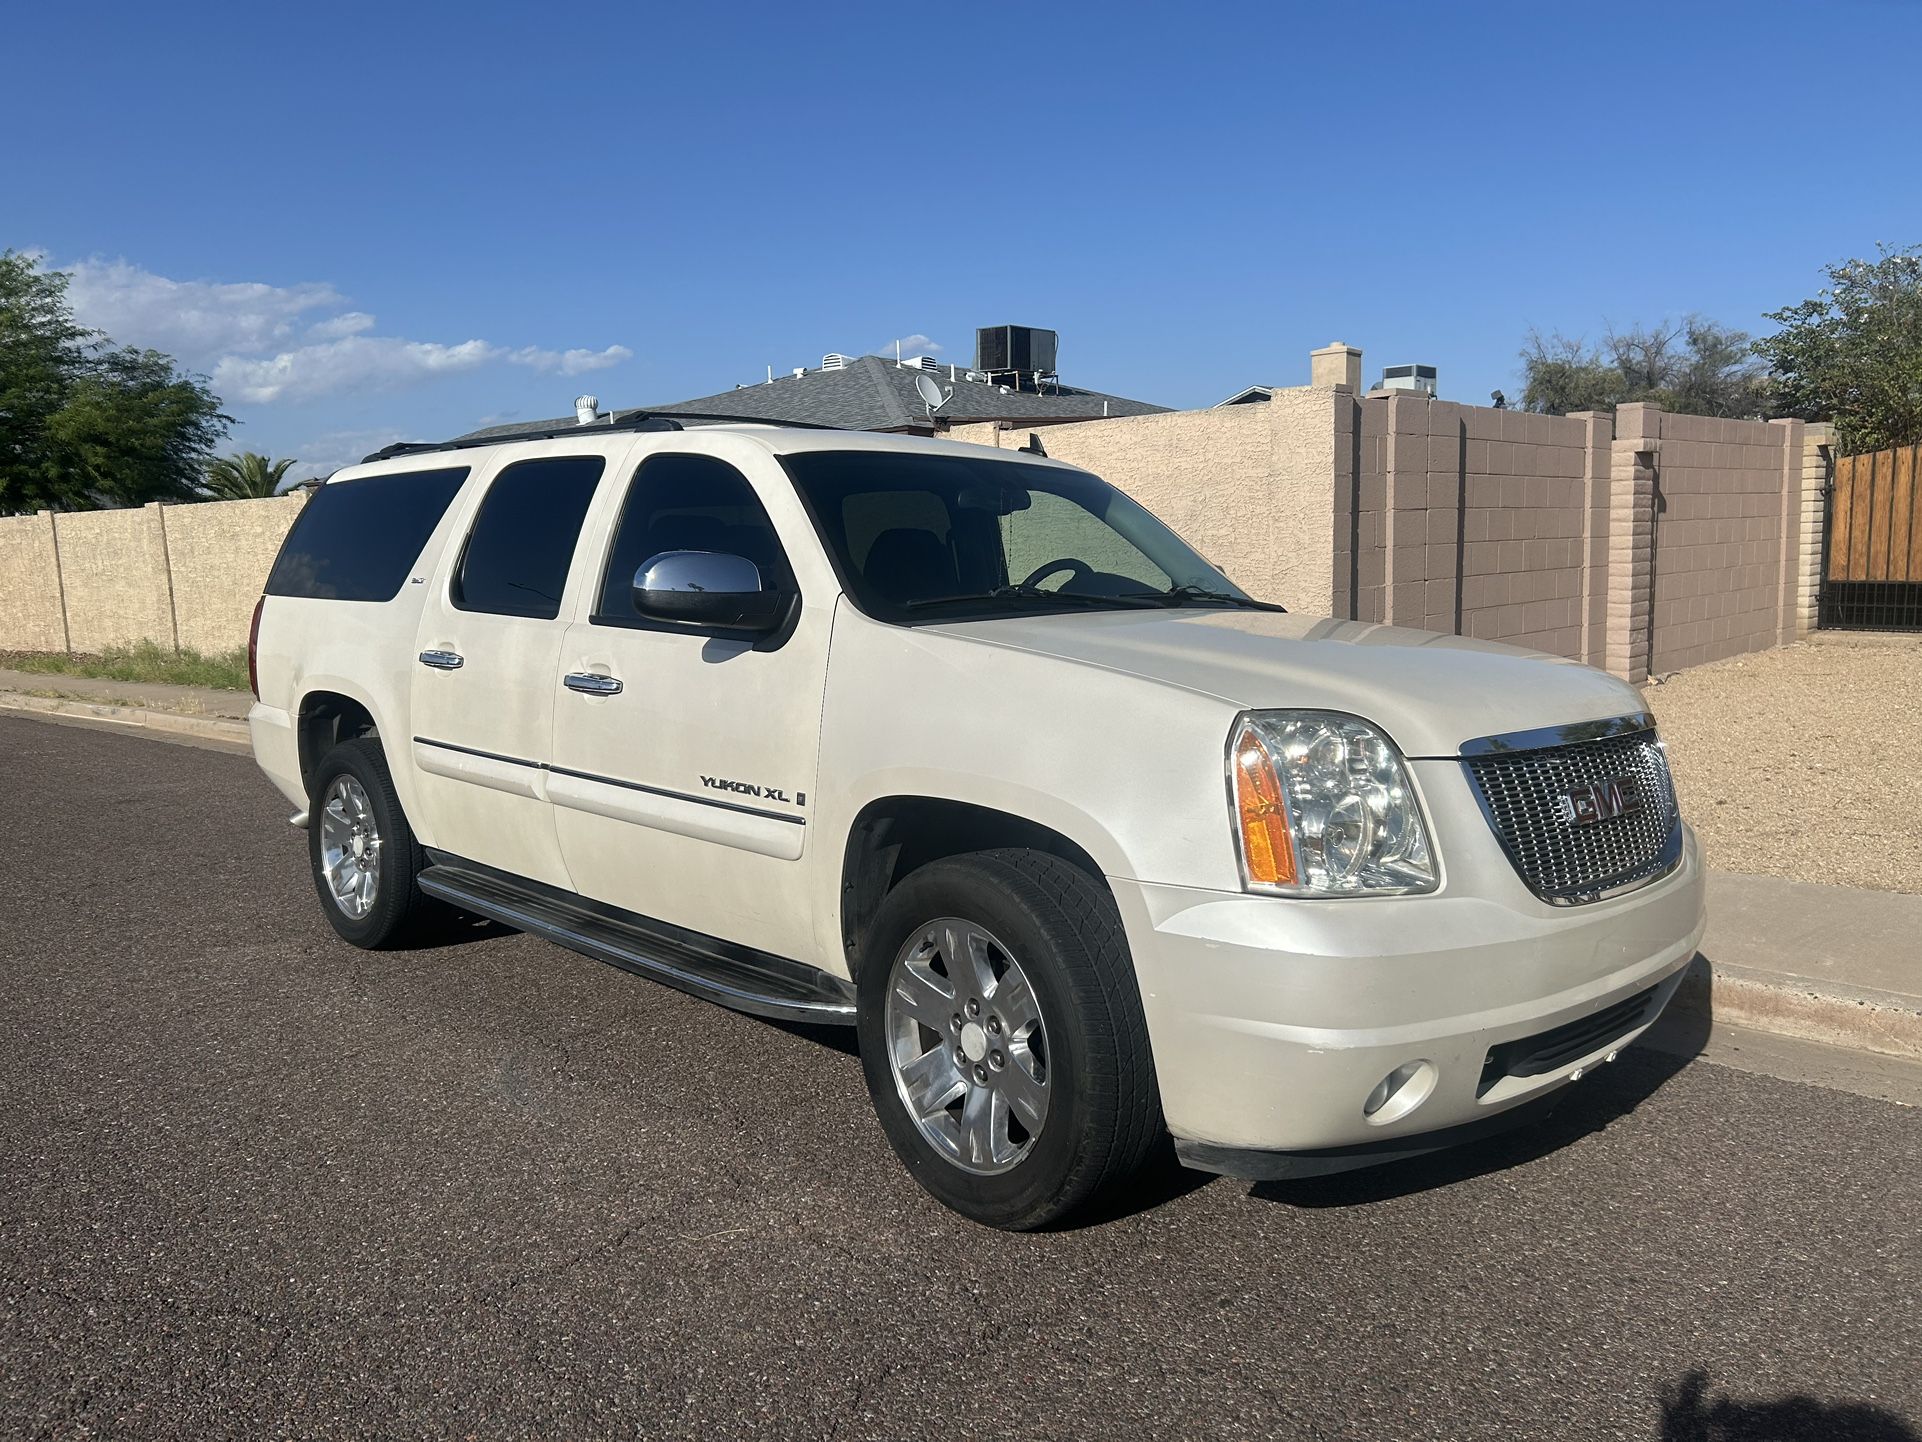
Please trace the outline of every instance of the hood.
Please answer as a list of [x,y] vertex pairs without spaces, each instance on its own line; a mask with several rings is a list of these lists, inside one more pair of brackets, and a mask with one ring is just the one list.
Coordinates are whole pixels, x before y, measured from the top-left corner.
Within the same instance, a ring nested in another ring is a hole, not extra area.
[[1391,626],[1280,613],[1197,609],[1053,614],[926,627],[956,639],[1054,656],[1219,697],[1241,709],[1300,708],[1349,712],[1382,727],[1409,758],[1456,756],[1464,742],[1478,737],[1638,713],[1647,709],[1639,692],[1613,676],[1562,658],[1491,642]]

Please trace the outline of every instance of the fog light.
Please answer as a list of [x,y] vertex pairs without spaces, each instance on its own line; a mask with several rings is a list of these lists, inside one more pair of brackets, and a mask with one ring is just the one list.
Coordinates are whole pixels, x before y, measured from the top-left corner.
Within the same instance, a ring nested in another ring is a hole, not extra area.
[[1433,1064],[1426,1060],[1416,1060],[1400,1065],[1381,1079],[1370,1092],[1363,1104],[1363,1115],[1371,1124],[1384,1125],[1405,1117],[1424,1102],[1433,1090],[1438,1074]]

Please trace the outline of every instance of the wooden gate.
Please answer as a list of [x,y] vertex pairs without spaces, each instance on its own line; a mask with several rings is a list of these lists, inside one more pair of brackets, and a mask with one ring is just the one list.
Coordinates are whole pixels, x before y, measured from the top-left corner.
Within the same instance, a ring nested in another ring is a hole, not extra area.
[[1825,556],[1818,622],[1824,628],[1922,630],[1922,445],[1838,458],[1829,492],[1824,547]]

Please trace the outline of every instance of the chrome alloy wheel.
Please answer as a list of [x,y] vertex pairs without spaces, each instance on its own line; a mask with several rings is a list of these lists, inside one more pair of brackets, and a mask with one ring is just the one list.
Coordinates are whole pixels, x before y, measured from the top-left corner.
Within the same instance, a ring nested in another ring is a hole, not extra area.
[[345,916],[356,921],[367,916],[378,895],[378,868],[381,839],[367,793],[356,777],[344,774],[336,777],[328,788],[321,810],[321,866],[332,900]]
[[891,966],[885,1022],[891,1071],[899,1094],[923,1137],[947,1160],[973,1174],[995,1174],[1015,1166],[1030,1152],[1045,1123],[1050,1101],[1049,1053],[1039,1002],[1019,963],[1004,945],[978,925],[955,917],[931,921],[908,939]]

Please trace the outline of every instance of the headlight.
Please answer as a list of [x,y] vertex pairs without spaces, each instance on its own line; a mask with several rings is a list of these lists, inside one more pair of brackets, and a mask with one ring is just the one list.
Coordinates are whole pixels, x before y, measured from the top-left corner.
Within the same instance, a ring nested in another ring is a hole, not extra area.
[[1356,718],[1330,711],[1251,712],[1240,719],[1230,740],[1228,760],[1244,882],[1249,890],[1296,896],[1412,893],[1432,890],[1437,885],[1431,850],[1421,813],[1399,751],[1378,729]]

